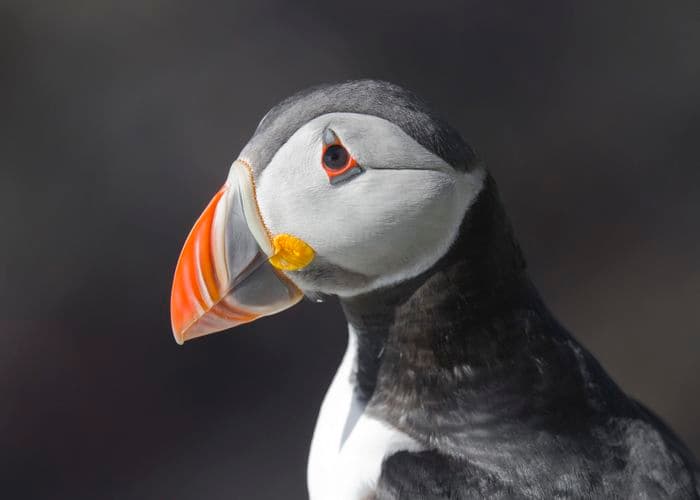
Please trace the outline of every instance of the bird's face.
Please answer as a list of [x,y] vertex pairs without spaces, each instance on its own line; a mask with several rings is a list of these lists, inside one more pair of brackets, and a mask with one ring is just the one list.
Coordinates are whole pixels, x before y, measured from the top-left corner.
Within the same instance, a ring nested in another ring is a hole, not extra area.
[[172,325],[178,342],[267,316],[295,304],[305,294],[333,294],[348,297],[412,277],[434,265],[455,239],[463,216],[483,185],[484,171],[479,167],[460,172],[408,135],[403,129],[386,119],[362,113],[334,112],[319,115],[301,125],[268,156],[266,164],[257,164],[260,148],[270,148],[270,144],[254,137],[231,167],[227,181],[199,219],[186,242],[176,270],[172,299]]
[[424,148],[393,123],[378,117],[349,113],[331,113],[317,118],[302,126],[277,152],[256,180],[258,201],[261,217],[272,234],[286,233],[302,240],[315,250],[315,257],[307,266],[286,272],[290,279],[305,292],[319,292],[344,296],[356,294],[418,274],[437,260],[452,242],[467,205],[481,185],[482,176],[474,172],[457,172],[443,160]]

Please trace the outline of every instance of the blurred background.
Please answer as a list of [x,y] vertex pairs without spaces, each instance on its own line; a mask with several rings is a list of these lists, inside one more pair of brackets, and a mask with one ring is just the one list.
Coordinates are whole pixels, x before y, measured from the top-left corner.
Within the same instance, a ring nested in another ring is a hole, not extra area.
[[0,353],[0,488],[4,498],[225,499],[304,498],[307,452],[318,407],[345,347],[345,322],[337,303],[303,304],[280,315],[178,347],[171,337],[168,306],[172,273],[185,236],[265,112],[280,99],[311,84],[363,77],[383,78],[407,86],[429,100],[482,153],[495,176],[529,261],[531,273],[557,316],[595,354],[624,389],[654,409],[700,454],[700,21],[700,4],[695,0],[582,2],[551,0],[537,2],[441,1],[266,2],[122,1],[67,0],[59,1],[0,1]]

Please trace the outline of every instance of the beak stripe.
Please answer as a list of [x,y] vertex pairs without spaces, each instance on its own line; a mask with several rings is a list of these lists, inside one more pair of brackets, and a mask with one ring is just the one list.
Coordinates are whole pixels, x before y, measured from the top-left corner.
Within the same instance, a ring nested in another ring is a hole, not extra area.
[[256,319],[259,315],[247,312],[241,309],[239,304],[235,303],[230,297],[227,297],[214,308],[217,315],[228,322],[233,321],[238,324],[242,324]]
[[207,304],[202,295],[201,290],[198,285],[197,276],[198,272],[195,261],[191,259],[187,259],[184,264],[185,269],[183,275],[186,287],[191,290],[194,294],[198,308],[202,310],[206,310]]
[[226,195],[221,197],[216,207],[213,219],[211,233],[212,240],[209,246],[214,268],[216,271],[218,296],[221,297],[227,292],[226,287],[230,285],[229,277],[231,274],[227,257],[229,251],[230,251],[228,239],[229,235],[234,233],[234,228],[227,227],[231,224],[227,215],[230,209],[231,194],[227,183],[224,187],[227,191]]
[[[197,279],[198,289],[207,308],[212,306],[214,302],[209,289],[207,285],[206,279],[203,274],[203,271],[201,265],[197,265]],[[202,262],[201,242],[198,239],[195,243],[195,254],[196,262],[198,263]]]
[[214,261],[212,257],[212,240],[214,236],[212,232],[213,221],[219,201],[227,190],[225,185],[215,196],[201,217],[201,236],[195,240],[196,258],[200,275],[204,282],[204,287],[202,287],[202,296],[206,292],[210,299],[207,309],[217,302],[221,297],[219,284],[217,278],[217,270],[214,265]]
[[176,280],[173,287],[171,306],[173,328],[184,329],[190,325],[196,318],[202,315],[205,309],[199,290],[194,279],[193,272],[192,262],[184,248],[176,269]]

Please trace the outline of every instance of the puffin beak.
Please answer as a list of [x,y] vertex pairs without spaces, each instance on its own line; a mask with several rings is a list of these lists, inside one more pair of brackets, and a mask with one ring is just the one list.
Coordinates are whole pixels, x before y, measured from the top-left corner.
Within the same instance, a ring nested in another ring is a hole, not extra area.
[[297,303],[304,294],[280,271],[300,269],[309,263],[315,255],[313,249],[300,239],[284,233],[273,238],[266,229],[258,210],[251,168],[244,162],[238,159],[232,167],[228,181],[214,197],[196,222],[185,242],[176,267],[171,296],[171,322],[176,341],[181,345],[187,340],[250,322],[260,317],[277,313]]

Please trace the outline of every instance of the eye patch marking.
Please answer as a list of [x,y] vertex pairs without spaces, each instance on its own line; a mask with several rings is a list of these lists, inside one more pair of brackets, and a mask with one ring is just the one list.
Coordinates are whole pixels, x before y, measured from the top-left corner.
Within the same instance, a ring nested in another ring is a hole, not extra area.
[[321,163],[332,185],[338,184],[364,172],[362,168],[355,159],[345,147],[332,129],[326,128],[322,133],[323,149],[321,159]]

